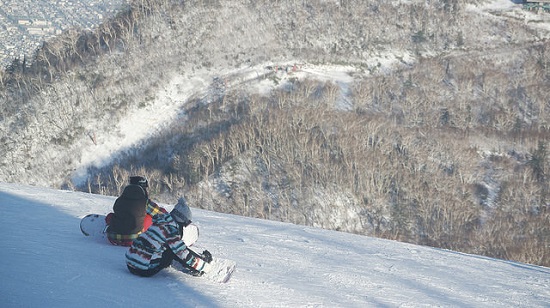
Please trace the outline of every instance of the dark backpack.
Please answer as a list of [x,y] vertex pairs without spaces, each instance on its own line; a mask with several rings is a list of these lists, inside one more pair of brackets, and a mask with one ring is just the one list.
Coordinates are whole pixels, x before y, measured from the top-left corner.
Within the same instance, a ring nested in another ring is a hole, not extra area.
[[135,234],[141,232],[143,228],[143,224],[146,214],[146,210],[147,196],[145,190],[139,185],[135,185],[131,184],[131,185],[126,186],[121,196],[117,198],[113,207],[113,216],[110,222],[108,232],[126,235]]

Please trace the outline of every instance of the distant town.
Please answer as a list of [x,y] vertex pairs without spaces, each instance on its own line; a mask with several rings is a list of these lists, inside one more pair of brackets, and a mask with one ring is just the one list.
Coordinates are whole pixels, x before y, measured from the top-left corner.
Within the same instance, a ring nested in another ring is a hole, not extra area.
[[0,68],[4,69],[18,57],[21,61],[25,57],[31,59],[42,43],[52,37],[72,28],[86,30],[90,30],[101,23],[103,19],[113,16],[127,4],[127,0],[0,0]]

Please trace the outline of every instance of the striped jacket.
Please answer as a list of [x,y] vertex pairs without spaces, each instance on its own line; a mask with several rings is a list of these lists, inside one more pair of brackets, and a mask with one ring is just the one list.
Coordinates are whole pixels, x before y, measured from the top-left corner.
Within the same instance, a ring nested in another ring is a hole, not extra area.
[[178,258],[184,261],[189,252],[186,246],[180,237],[177,224],[169,213],[157,215],[153,217],[153,224],[145,232],[140,234],[138,238],[134,240],[126,254],[126,258],[128,266],[138,269],[144,270],[148,270],[156,268],[160,265],[160,260],[165,249],[171,249]]
[[161,207],[156,203],[149,199],[147,200],[146,209],[146,213],[150,215],[150,216],[154,216],[158,214],[164,214],[168,213],[168,211],[162,207]]

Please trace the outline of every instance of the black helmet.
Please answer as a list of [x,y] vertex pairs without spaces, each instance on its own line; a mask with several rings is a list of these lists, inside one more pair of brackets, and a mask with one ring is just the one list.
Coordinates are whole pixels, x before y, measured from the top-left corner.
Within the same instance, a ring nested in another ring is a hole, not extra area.
[[148,181],[145,177],[139,176],[130,176],[130,184],[137,185],[142,186],[140,187],[147,188],[148,186]]

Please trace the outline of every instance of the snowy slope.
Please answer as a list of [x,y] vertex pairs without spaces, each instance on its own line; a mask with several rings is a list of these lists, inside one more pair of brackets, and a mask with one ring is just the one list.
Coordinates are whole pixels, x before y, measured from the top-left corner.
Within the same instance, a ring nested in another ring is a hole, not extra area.
[[216,256],[233,259],[238,262],[238,270],[229,284],[219,284],[181,274],[171,268],[151,278],[139,278],[128,273],[124,261],[125,248],[92,241],[79,232],[79,218],[89,213],[107,213],[116,198],[13,184],[0,183],[0,193],[2,246],[0,271],[2,307],[291,307],[421,307],[433,306],[458,307],[548,307],[550,303],[550,268],[498,260],[483,257],[301,226],[221,214],[194,209],[195,220],[201,227],[200,246],[208,249]]

